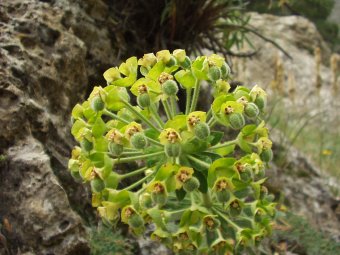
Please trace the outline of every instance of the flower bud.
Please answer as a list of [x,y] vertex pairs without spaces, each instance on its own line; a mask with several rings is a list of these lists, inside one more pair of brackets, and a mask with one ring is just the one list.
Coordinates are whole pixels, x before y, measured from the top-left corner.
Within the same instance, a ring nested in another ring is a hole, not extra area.
[[179,62],[181,63],[185,61],[186,57],[186,53],[185,50],[181,49],[177,49],[173,51],[173,55],[178,61]]
[[192,177],[186,181],[183,185],[183,189],[187,192],[188,192],[188,193],[193,191],[197,189],[200,185],[199,181],[196,177]]
[[194,127],[194,132],[197,138],[198,136],[198,138],[203,140],[206,139],[210,134],[210,130],[209,125],[203,122],[201,122],[197,123]]
[[259,112],[259,109],[257,105],[253,103],[247,103],[247,104],[244,109],[244,111],[247,117],[253,118],[254,117],[258,116]]
[[83,150],[87,152],[90,152],[93,148],[93,143],[88,140],[85,138],[80,142],[80,145]]
[[208,76],[211,81],[216,81],[220,79],[221,77],[221,72],[220,68],[219,68],[216,66],[211,66],[209,69]]
[[165,81],[162,85],[162,90],[164,94],[168,96],[172,96],[176,95],[178,91],[178,87],[177,83],[173,80],[169,80]]
[[179,143],[167,143],[169,144],[165,144],[164,147],[165,152],[168,157],[178,157],[180,155],[181,151],[181,144]]
[[101,97],[98,95],[96,96],[94,96],[91,100],[90,105],[91,103],[91,108],[95,111],[97,112],[103,110],[105,106],[105,104]]
[[262,161],[263,160],[265,162],[269,162],[271,161],[273,157],[273,153],[271,149],[269,148],[265,149],[261,152],[260,156]]
[[245,124],[245,120],[242,114],[240,113],[233,113],[229,115],[229,121],[232,128],[237,130],[242,128]]
[[111,154],[112,152],[113,156],[117,157],[121,155],[124,149],[123,145],[112,142],[111,141],[108,145],[108,148]]
[[145,135],[143,134],[145,133],[140,132],[139,133],[135,133],[131,138],[130,141],[132,146],[137,149],[142,149],[146,147],[147,145],[147,139]]
[[138,105],[143,108],[146,108],[150,106],[150,102],[151,103],[149,94],[145,93],[144,94],[138,95],[137,100]]
[[266,104],[266,101],[264,97],[262,96],[257,96],[254,103],[256,104],[261,111],[263,110]]
[[96,179],[91,180],[91,187],[92,191],[96,193],[100,193],[105,187],[105,185],[103,181],[99,178],[94,178]]

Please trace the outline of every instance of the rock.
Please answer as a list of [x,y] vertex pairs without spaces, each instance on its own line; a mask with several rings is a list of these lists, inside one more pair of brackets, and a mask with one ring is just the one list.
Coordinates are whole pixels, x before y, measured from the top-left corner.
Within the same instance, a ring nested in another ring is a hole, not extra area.
[[[104,2],[91,0],[81,1],[72,1],[6,0],[1,2],[0,15],[0,98],[0,153],[1,157],[0,168],[0,222],[8,220],[13,228],[13,234],[2,228],[0,232],[7,240],[8,249],[13,254],[32,252],[36,254],[90,254],[83,220],[80,215],[89,222],[94,217],[89,193],[83,185],[75,183],[67,170],[67,164],[74,141],[70,133],[70,113],[73,106],[84,98],[91,87],[102,81],[102,71],[113,64],[115,51],[111,42],[110,23],[107,18],[108,8]],[[0,254],[4,250],[0,243]]]

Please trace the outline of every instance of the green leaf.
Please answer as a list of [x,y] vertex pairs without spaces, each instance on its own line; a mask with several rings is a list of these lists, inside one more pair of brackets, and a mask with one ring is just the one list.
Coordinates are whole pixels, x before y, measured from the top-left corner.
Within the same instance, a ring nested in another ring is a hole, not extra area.
[[81,118],[83,115],[83,108],[80,104],[76,104],[72,110],[72,117],[76,119]]
[[224,136],[224,132],[218,131],[211,131],[209,139],[210,141],[210,145],[213,146],[219,143],[223,137]]
[[206,57],[207,56],[200,56],[202,57],[197,57],[195,61],[193,61],[192,66],[192,71],[195,77],[200,80],[208,80],[208,76],[207,75],[209,67],[208,64]]
[[86,126],[84,122],[79,120],[76,120],[73,125],[71,129],[71,133],[78,141],[81,135],[80,133],[82,133],[82,129]]
[[240,148],[245,152],[250,153],[252,152],[252,148],[244,138],[242,135],[242,133],[240,133],[240,135],[238,137],[238,143],[237,143]]
[[221,109],[222,104],[228,101],[233,101],[236,99],[231,95],[221,95],[214,99],[212,106],[212,109],[215,114],[219,113]]
[[102,119],[101,117],[98,117],[93,126],[92,127],[92,133],[95,138],[97,138],[101,136],[105,133],[106,129],[106,127],[105,123]]
[[193,138],[189,140],[183,144],[182,145],[182,151],[187,154],[191,154],[203,151],[207,149],[208,147],[208,142],[203,140],[198,139],[197,137],[193,137]]
[[114,111],[118,111],[126,106],[122,103],[122,100],[129,101],[129,96],[125,88],[123,88],[112,86],[108,86],[103,89],[108,93],[105,99],[105,102],[108,109]]
[[224,156],[228,155],[234,152],[235,148],[235,145],[231,145],[224,147],[213,150],[216,153],[223,157]]
[[130,204],[130,195],[128,191],[124,190],[119,191],[117,190],[111,189],[107,189],[108,191],[108,201],[116,204],[121,208],[125,206]]
[[146,136],[157,141],[158,141],[159,134],[158,131],[155,130],[150,128],[151,129],[146,129],[144,132],[145,136]]
[[126,62],[121,64],[119,68],[119,71],[127,77],[125,77],[114,81],[110,84],[112,85],[120,87],[127,87],[132,86],[132,84],[136,81],[137,75],[137,70],[138,66],[137,63],[137,59],[136,57],[132,57],[128,59],[127,58]]
[[[204,173],[208,172],[207,171],[207,167],[203,166],[195,161],[194,161],[190,159],[189,160],[191,164],[191,165],[194,169]],[[196,158],[205,163],[209,165],[211,165],[212,161],[210,157],[202,154],[195,154],[197,155],[192,155]]]
[[164,223],[162,215],[162,211],[156,208],[152,208],[148,210],[147,211],[148,215],[152,218],[153,222],[159,227],[165,230],[166,230],[166,227]]
[[94,150],[98,152],[107,152],[108,150],[108,144],[107,140],[103,137],[100,137],[94,140]]
[[233,158],[221,158],[219,159],[214,161],[211,165],[208,171],[208,186],[212,188],[216,179],[216,178],[222,176],[230,178],[234,176],[235,174],[235,170],[234,172],[233,166],[236,160]]
[[165,125],[164,128],[172,128],[176,130],[177,131],[181,131],[185,129],[186,129],[186,119],[187,115],[177,115],[172,119],[168,120]]
[[253,124],[249,125],[247,125],[242,128],[241,131],[244,136],[247,136],[251,134],[256,130],[257,126]]
[[195,171],[194,174],[195,177],[199,180],[200,184],[199,188],[198,189],[200,192],[205,193],[208,191],[208,187],[207,180],[206,176],[202,173],[198,171]]
[[166,163],[161,166],[156,175],[155,178],[156,181],[161,181],[166,180],[169,176],[173,175],[174,172],[178,170],[179,166],[174,164]]
[[158,62],[151,68],[146,77],[151,79],[155,81],[159,81],[157,80],[159,76],[162,72],[163,72],[165,68],[165,64],[161,61],[159,62]]
[[189,89],[194,87],[196,83],[197,79],[194,76],[190,70],[180,70],[175,74],[175,78],[184,88]]
[[179,189],[178,189],[175,191],[177,199],[180,201],[183,200],[186,194],[186,193],[183,188]]

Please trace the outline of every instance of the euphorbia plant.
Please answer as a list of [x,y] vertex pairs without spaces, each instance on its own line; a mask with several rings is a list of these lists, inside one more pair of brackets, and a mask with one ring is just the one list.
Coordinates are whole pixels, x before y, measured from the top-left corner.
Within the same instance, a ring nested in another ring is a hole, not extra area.
[[[240,86],[231,92],[229,82],[230,70],[224,59],[218,55],[202,56],[192,60],[187,56],[184,50],[175,50],[172,55],[167,49],[156,53],[145,54],[140,60],[133,56],[117,67],[108,69],[103,75],[108,85],[104,87],[95,87],[88,100],[75,106],[72,112],[73,122],[72,133],[81,146],[74,147],[69,164],[71,174],[75,178],[91,184],[93,204],[106,224],[116,224],[119,220],[129,225],[131,231],[138,235],[142,234],[148,224],[155,224],[151,238],[162,242],[177,254],[228,254],[237,253],[257,245],[271,230],[271,220],[275,212],[275,205],[263,184],[265,165],[272,159],[271,142],[268,138],[268,131],[260,117],[266,105],[266,93],[257,86],[250,89]],[[214,99],[207,112],[196,108],[200,94],[201,84],[204,80],[209,84]],[[179,89],[184,89],[186,96],[185,110],[181,111],[177,103]],[[238,134],[234,139],[225,141],[225,133],[221,131],[214,131],[213,126],[226,131],[237,130]],[[136,100],[132,100],[131,95],[136,96]],[[122,168],[130,171],[121,172]]]

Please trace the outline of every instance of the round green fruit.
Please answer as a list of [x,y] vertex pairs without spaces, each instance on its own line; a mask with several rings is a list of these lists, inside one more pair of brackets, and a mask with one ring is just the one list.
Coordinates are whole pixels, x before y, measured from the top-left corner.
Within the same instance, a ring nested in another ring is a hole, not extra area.
[[199,180],[195,177],[193,177],[189,179],[183,184],[183,189],[187,192],[191,192],[197,189],[200,185]]
[[139,132],[137,133],[132,136],[130,141],[132,146],[137,149],[142,149],[146,147],[147,145],[147,139],[143,132]]
[[105,103],[104,102],[98,94],[97,96],[93,97],[91,101],[91,108],[95,111],[97,112],[103,110],[105,106]]
[[167,67],[169,67],[173,66],[177,64],[177,61],[175,57],[171,56],[170,59],[166,64]]
[[252,118],[257,117],[259,113],[259,109],[257,105],[253,103],[249,103],[245,106],[244,111],[247,117]]
[[221,77],[221,72],[220,68],[217,67],[217,66],[214,66],[210,67],[208,72],[208,76],[210,80],[215,81],[219,80]]
[[273,153],[271,149],[269,147],[268,149],[264,149],[260,155],[261,160],[263,160],[265,162],[270,162],[273,158]]
[[229,202],[229,200],[231,196],[230,192],[227,190],[223,190],[219,191],[216,191],[216,196],[218,201],[222,203],[226,203],[228,200]]
[[180,155],[181,151],[181,145],[178,143],[173,143],[175,144],[170,143],[169,144],[165,144],[164,148],[165,152],[168,157],[178,157]]
[[109,142],[108,148],[111,154],[112,152],[113,156],[120,156],[122,153],[124,149],[123,145],[119,144],[118,144],[111,142],[110,144]]
[[242,114],[240,113],[232,113],[231,115],[230,113],[229,120],[230,124],[232,128],[237,130],[242,128],[245,124],[245,120]]
[[201,122],[200,122],[196,124],[194,128],[194,132],[197,138],[198,136],[198,138],[203,140],[206,139],[210,134],[210,129],[208,124]]
[[165,81],[162,85],[162,90],[165,95],[170,96],[175,96],[177,93],[179,89],[178,90],[178,86],[177,83],[173,80],[169,80]]
[[91,187],[92,191],[96,193],[100,193],[105,187],[105,185],[103,181],[99,178],[94,178],[96,179],[91,180]]
[[191,61],[189,57],[187,56],[186,56],[184,61],[180,63],[181,67],[184,67],[182,68],[186,69],[190,68],[191,64]]
[[140,107],[144,108],[149,107],[151,102],[149,94],[145,93],[140,95],[137,97],[137,102]]
[[265,108],[266,102],[265,98],[262,96],[257,96],[254,103],[256,104],[261,111]]
[[221,67],[221,72],[222,78],[227,78],[229,75],[231,71],[230,68],[228,64],[224,62],[222,66]]

